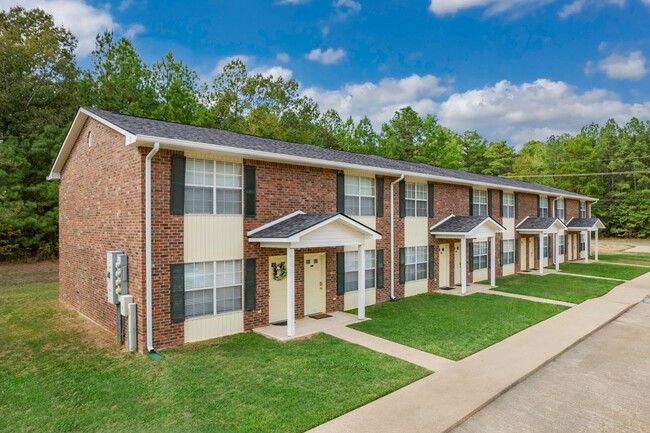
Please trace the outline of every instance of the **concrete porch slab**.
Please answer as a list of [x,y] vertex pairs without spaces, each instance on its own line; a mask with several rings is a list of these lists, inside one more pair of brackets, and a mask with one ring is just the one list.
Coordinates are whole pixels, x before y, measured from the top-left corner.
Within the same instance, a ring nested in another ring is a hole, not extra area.
[[282,326],[272,325],[253,329],[254,332],[269,338],[284,342],[296,339],[304,338],[312,335],[320,333],[333,328],[340,327],[359,322],[358,316],[343,312],[329,312],[330,317],[319,319],[308,317],[296,320],[295,329],[295,337],[287,337],[287,325]]
[[459,296],[463,296],[469,295],[475,293],[485,292],[490,290],[491,286],[487,284],[472,283],[467,285],[465,295],[461,294],[461,286],[455,286],[451,289],[439,289],[434,292],[438,293]]

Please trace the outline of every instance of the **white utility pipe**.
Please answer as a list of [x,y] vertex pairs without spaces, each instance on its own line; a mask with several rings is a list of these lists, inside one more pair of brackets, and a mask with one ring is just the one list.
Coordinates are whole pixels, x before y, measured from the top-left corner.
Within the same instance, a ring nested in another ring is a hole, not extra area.
[[395,300],[394,287],[394,251],[395,247],[394,242],[394,186],[405,178],[403,173],[399,178],[390,184],[390,213],[391,211],[390,220],[390,261],[391,265],[390,272],[391,279],[390,296],[391,300]]
[[146,250],[146,314],[147,348],[149,352],[154,352],[153,343],[152,305],[152,234],[151,211],[151,188],[152,184],[151,173],[151,159],[158,153],[160,146],[156,141],[153,148],[146,157],[145,172],[145,204],[146,236],[145,246]]

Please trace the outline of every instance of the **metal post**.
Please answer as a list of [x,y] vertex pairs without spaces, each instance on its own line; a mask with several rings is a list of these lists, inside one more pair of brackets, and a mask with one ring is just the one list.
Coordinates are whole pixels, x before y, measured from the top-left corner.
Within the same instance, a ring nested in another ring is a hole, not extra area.
[[544,237],[543,233],[540,233],[539,236],[539,249],[538,247],[539,253],[539,274],[542,275],[544,267],[543,263],[543,259]]
[[128,331],[128,336],[127,340],[129,352],[135,352],[137,349],[137,326],[136,328],[137,320],[137,304],[133,303],[128,303],[128,319],[127,323]]
[[287,251],[287,324],[287,333],[288,337],[295,337],[295,250],[292,248],[288,248]]
[[358,247],[358,320],[365,320],[365,252],[364,245],[360,244]]
[[584,263],[587,264],[589,255],[588,244],[587,231],[585,231],[581,233],[581,239],[583,235],[584,237],[585,248],[584,251]]

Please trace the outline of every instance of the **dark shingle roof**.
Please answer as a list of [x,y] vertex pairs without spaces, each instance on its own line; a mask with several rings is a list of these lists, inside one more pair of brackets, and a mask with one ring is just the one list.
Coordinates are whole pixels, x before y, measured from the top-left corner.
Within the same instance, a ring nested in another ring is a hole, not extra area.
[[557,195],[569,195],[578,197],[589,198],[572,192],[541,185],[505,178],[471,173],[464,171],[437,167],[426,164],[408,162],[376,156],[329,149],[311,145],[288,142],[208,128],[137,117],[105,111],[85,106],[84,109],[135,135],[144,135],[168,139],[182,140],[270,153],[280,155],[295,156],[338,163],[359,165],[376,168],[418,173],[419,174],[444,177],[470,183],[481,182],[506,187],[527,189]]
[[537,218],[528,218],[521,223],[516,229],[533,230],[544,230],[550,228],[555,222],[558,219],[554,217],[541,217]]
[[340,214],[336,213],[322,213],[320,214],[299,214],[275,224],[249,236],[250,239],[261,238],[272,238],[276,239],[287,238],[292,236],[333,217]]
[[485,216],[454,216],[432,227],[432,232],[449,233],[468,233],[490,217]]
[[597,224],[599,220],[598,218],[573,218],[567,225],[567,227],[572,228],[590,228]]

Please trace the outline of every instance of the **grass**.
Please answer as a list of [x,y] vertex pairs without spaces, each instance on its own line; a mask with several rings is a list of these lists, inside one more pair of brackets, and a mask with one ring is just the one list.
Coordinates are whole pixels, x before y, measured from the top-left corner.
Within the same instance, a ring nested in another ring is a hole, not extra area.
[[627,264],[636,265],[641,265],[650,266],[650,254],[644,253],[619,253],[605,254],[601,253],[599,256],[599,260],[604,261]]
[[424,294],[399,300],[367,307],[365,312],[372,320],[352,325],[352,328],[427,352],[454,360],[458,360],[464,358],[566,309],[562,306],[538,303],[512,298],[478,293],[463,297],[441,294]]
[[0,292],[0,403],[0,431],[23,432],[160,432],[299,432],[320,424],[427,375],[429,371],[323,334],[310,339],[283,344],[252,333],[247,333],[164,351],[165,360],[153,362],[144,355],[123,353],[113,346],[113,337],[57,302],[56,285],[51,283],[2,288]]
[[564,272],[585,275],[612,278],[623,280],[631,280],[650,271],[650,269],[640,267],[616,265],[615,264],[593,263],[588,264],[574,263],[560,263],[560,270]]
[[504,292],[513,293],[563,301],[577,304],[589,299],[601,296],[607,293],[613,288],[622,283],[617,281],[593,279],[559,274],[552,274],[541,276],[520,274],[499,278],[496,281],[497,286],[496,290]]

